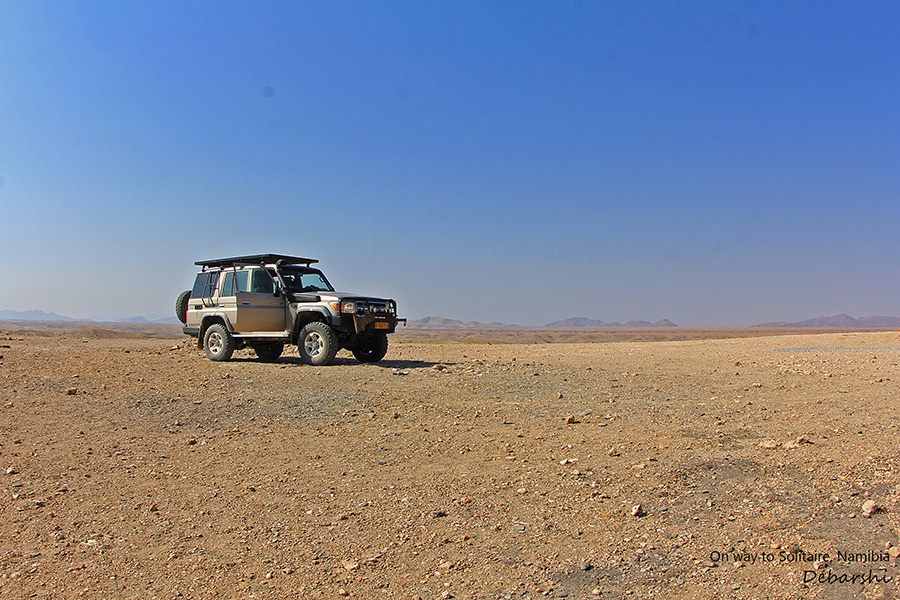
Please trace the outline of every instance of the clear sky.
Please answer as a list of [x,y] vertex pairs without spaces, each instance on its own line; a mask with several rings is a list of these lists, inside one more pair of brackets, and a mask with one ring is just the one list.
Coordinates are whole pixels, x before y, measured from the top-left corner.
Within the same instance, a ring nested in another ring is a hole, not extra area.
[[574,315],[616,321],[670,319],[682,326],[741,325],[835,314],[900,316],[900,2],[559,1],[455,2],[76,1],[0,0],[0,310],[47,310],[75,317],[172,315],[175,296],[192,284],[195,260],[263,252],[315,256],[337,289],[397,298],[402,315],[538,325]]

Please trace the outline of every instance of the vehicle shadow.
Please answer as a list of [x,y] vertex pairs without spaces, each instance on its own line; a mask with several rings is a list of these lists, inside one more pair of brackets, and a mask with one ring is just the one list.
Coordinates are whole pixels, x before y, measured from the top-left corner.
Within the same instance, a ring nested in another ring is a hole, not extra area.
[[[382,360],[377,363],[366,365],[386,369],[398,369],[402,370],[421,369],[430,369],[440,364],[450,367],[457,363],[451,362],[437,362],[414,360]],[[254,356],[240,357],[232,357],[229,362],[246,363],[258,363],[278,365],[307,366],[298,356],[282,356],[274,361],[262,361]],[[333,361],[330,366],[345,366],[362,365],[355,358],[347,357],[336,357]]]

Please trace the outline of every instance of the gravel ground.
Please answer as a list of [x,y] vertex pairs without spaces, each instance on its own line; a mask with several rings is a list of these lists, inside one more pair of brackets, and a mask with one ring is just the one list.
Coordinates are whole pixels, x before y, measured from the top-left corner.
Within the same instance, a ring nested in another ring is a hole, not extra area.
[[463,598],[896,598],[899,554],[898,334],[883,332],[652,342],[526,344],[393,339],[387,358],[377,365],[359,365],[345,352],[328,368],[302,365],[295,350],[274,363],[261,363],[247,350],[228,363],[211,363],[187,340],[83,329],[59,334],[0,332],[0,598]]

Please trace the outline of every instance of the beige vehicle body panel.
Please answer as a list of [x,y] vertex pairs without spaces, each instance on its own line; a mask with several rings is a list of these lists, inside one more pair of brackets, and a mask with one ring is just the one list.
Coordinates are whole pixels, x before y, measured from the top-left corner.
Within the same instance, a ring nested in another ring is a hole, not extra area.
[[259,285],[253,286],[259,279],[269,279],[263,270],[255,267],[222,269],[218,277],[215,295],[208,299],[191,299],[187,314],[187,325],[199,326],[202,317],[213,315],[224,317],[233,329],[233,335],[240,336],[288,338],[293,321],[289,305],[281,295],[274,295],[274,285],[270,285],[271,291],[260,292],[235,290],[234,280],[238,279],[242,286],[250,290],[259,289]]

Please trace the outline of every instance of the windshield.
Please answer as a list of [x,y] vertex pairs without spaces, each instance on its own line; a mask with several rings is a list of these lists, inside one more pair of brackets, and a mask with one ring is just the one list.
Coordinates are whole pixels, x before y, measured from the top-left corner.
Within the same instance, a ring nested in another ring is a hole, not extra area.
[[289,291],[297,293],[323,291],[334,291],[334,289],[321,272],[314,269],[298,267],[282,267],[282,274]]

